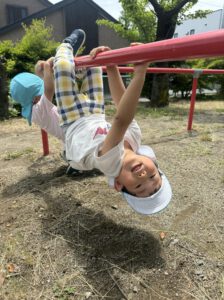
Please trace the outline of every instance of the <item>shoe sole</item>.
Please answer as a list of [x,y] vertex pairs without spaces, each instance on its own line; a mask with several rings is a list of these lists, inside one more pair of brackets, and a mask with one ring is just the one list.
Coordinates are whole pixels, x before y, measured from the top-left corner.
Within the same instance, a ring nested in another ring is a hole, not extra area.
[[83,36],[83,40],[76,52],[76,54],[74,56],[76,57],[78,52],[85,42],[86,38],[86,34],[85,31],[81,30],[83,29],[78,29],[83,33],[84,38]]

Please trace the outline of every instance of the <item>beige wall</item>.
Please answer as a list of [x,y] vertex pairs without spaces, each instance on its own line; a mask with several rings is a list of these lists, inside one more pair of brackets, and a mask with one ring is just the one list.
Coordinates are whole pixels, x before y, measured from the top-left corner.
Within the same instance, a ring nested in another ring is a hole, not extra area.
[[[65,36],[65,27],[64,23],[63,10],[60,10],[53,12],[47,16],[46,20],[46,24],[48,25],[52,25],[53,27],[53,36],[55,40],[59,42],[63,40]],[[16,27],[15,29],[11,29],[9,32],[3,33],[1,34],[0,41],[7,40],[11,40],[14,42],[15,42],[21,39],[24,34],[24,31],[22,27]]]
[[45,9],[48,6],[44,6],[40,1],[36,0],[0,0],[0,28],[6,26],[7,24],[7,16],[6,5],[14,5],[18,6],[27,7],[28,9],[28,15],[30,15],[41,10]]
[[116,49],[124,47],[129,46],[129,43],[126,39],[126,41],[117,35],[113,30],[108,28],[105,26],[99,26],[99,45],[104,45],[108,46],[113,49]]
[[52,25],[53,27],[53,35],[55,40],[59,42],[61,42],[65,37],[66,30],[65,27],[65,22],[63,9],[59,10],[58,10],[48,15],[46,21],[47,25]]

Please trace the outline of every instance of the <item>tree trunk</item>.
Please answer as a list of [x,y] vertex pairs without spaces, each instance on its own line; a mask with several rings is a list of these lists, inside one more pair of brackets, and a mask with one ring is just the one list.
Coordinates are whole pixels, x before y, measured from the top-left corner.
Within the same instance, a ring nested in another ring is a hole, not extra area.
[[[157,107],[161,107],[168,106],[169,104],[169,75],[167,74],[154,74],[152,89],[151,95],[150,100],[151,98],[150,106]],[[172,16],[169,15],[170,13],[163,10],[162,9],[158,15],[157,32],[156,42],[157,41],[172,38],[175,31],[176,21],[177,17],[176,15]],[[168,67],[168,62],[163,62],[165,63],[158,63],[157,62],[156,67]]]
[[[155,107],[161,107],[168,106],[169,104],[169,75],[160,73],[162,74],[157,73],[159,74],[154,74],[153,79],[151,95],[150,100],[150,106]],[[155,66],[158,67],[167,67],[167,63],[159,63]]]
[[8,119],[9,117],[9,106],[7,88],[7,78],[6,71],[3,59],[0,59],[0,120]]

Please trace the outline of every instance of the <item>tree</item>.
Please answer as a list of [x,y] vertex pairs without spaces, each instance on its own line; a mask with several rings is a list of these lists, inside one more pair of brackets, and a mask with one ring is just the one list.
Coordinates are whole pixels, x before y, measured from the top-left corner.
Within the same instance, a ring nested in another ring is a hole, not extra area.
[[33,72],[35,63],[40,59],[46,59],[54,55],[56,49],[59,44],[53,40],[52,35],[53,28],[50,26],[46,26],[46,22],[43,18],[42,20],[33,20],[30,26],[23,25],[24,32],[24,36],[18,42],[14,43],[10,40],[5,40],[0,43],[0,56],[5,62],[0,65],[1,69],[0,71],[1,83],[1,96],[0,100],[1,110],[1,118],[8,118],[8,96],[6,97],[3,95],[6,91],[6,95],[8,95],[8,87],[6,81],[6,77],[9,79],[21,72],[27,71],[28,72]]
[[[113,29],[121,36],[130,40],[130,42],[136,41],[145,42],[157,41],[172,38],[175,30],[176,25],[188,17],[193,18],[200,17],[204,17],[208,11],[198,11],[193,14],[185,14],[189,9],[199,1],[197,0],[120,0],[123,10],[121,16],[119,19],[119,23],[115,23],[105,20],[99,20],[97,24],[107,26]],[[151,99],[151,105],[158,107],[168,105],[168,91],[169,87],[168,82],[168,74],[154,74],[150,99]],[[155,66],[166,67],[168,63],[159,63]]]
[[[200,59],[196,61],[195,65],[194,63],[194,68],[201,69],[224,69],[224,61],[223,57],[219,58],[201,59]],[[211,85],[217,83],[221,84],[220,85],[220,88],[219,93],[221,98],[222,97],[223,99],[224,93],[224,75],[219,74],[215,75],[214,73],[214,75],[207,77],[206,81],[204,85],[204,88],[208,88],[210,84]]]
[[29,72],[33,72],[35,63],[40,59],[46,59],[54,55],[56,49],[59,44],[53,40],[52,35],[53,30],[52,26],[46,26],[46,21],[43,19],[40,20],[33,20],[30,26],[23,25],[24,33],[23,37],[18,42],[14,43],[9,40],[5,40],[0,43],[0,54],[6,58],[6,68],[9,78],[11,78],[15,75],[21,72],[25,71]]

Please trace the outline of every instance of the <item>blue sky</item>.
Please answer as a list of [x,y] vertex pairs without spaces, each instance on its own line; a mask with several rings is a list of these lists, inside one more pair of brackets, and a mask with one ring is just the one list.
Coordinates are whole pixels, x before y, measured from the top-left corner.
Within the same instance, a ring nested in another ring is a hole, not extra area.
[[[115,18],[118,18],[120,13],[121,7],[118,0],[92,0],[100,6]],[[197,5],[194,6],[194,10],[199,9],[204,9],[217,10],[223,8],[224,4],[224,0],[217,0],[213,1],[209,0],[199,0]],[[62,1],[60,0],[49,0],[50,2],[55,3]]]

